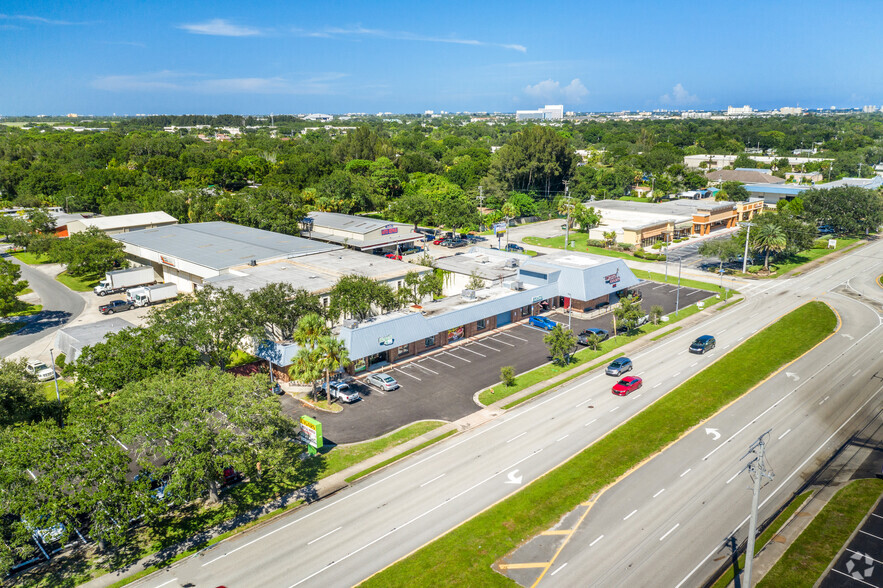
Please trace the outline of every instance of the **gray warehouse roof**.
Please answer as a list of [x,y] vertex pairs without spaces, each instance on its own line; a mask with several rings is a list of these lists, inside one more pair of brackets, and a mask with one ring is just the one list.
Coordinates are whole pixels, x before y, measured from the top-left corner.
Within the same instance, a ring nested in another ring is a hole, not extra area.
[[365,234],[372,231],[383,228],[389,225],[394,225],[400,227],[409,228],[409,225],[380,219],[375,219],[366,217],[329,212],[313,211],[308,214],[307,218],[313,220],[313,227],[324,227],[343,230],[355,233]]
[[252,260],[259,262],[300,256],[338,249],[340,246],[223,222],[200,223],[172,225],[115,235],[111,237],[121,242],[151,250],[199,265],[220,271],[231,267],[248,263]]
[[120,318],[114,317],[89,324],[62,328],[56,332],[54,347],[61,353],[65,354],[67,363],[76,361],[84,347],[103,342],[106,335],[136,326]]

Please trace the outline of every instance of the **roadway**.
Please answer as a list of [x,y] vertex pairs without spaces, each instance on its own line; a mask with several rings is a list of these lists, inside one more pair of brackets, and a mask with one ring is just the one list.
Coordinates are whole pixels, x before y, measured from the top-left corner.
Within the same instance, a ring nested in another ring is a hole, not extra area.
[[[843,326],[838,334],[789,369],[799,380],[781,373],[713,419],[722,436],[714,447],[703,430],[693,432],[625,480],[646,478],[642,487],[630,491],[624,482],[605,494],[591,513],[590,542],[605,534],[593,551],[576,535],[557,562],[569,564],[561,573],[546,578],[556,583],[586,585],[588,574],[602,583],[623,584],[625,572],[638,585],[698,585],[717,563],[718,545],[745,517],[744,501],[750,499],[744,474],[724,484],[741,467],[738,459],[761,430],[772,428],[782,437],[769,446],[788,448],[775,457],[777,494],[765,496],[764,508],[771,508],[836,447],[839,434],[848,436],[858,408],[880,390],[880,381],[867,382],[870,369],[880,363],[881,319],[871,307],[851,297],[830,292],[851,277],[880,274],[883,242],[876,242],[853,254],[827,264],[799,279],[761,282],[747,289],[754,295],[697,326],[687,327],[633,355],[635,374],[645,379],[644,389],[623,399],[609,394],[613,379],[595,372],[570,382],[566,386],[350,486],[339,493],[221,543],[138,582],[139,586],[191,585],[266,586],[353,585],[522,487],[578,452],[768,324],[811,298],[822,295],[842,312]],[[705,332],[717,335],[718,347],[702,357],[684,353],[691,340]],[[634,517],[635,526],[607,541]],[[643,511],[622,521],[638,504]],[[652,488],[657,498],[636,495]]]

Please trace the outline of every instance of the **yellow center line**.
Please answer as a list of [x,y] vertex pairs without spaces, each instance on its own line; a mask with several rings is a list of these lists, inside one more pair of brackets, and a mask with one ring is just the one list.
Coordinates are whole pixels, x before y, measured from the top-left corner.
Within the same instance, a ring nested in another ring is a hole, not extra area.
[[548,569],[552,562],[536,562],[534,563],[525,563],[503,564],[499,564],[498,568],[507,570],[520,569],[524,569],[543,568]]
[[571,534],[575,530],[549,530],[542,532],[541,535],[567,535]]

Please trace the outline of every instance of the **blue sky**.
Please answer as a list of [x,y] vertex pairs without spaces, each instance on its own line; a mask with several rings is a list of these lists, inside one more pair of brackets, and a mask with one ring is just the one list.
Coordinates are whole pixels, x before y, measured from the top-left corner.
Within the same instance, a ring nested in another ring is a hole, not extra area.
[[746,104],[760,109],[794,104],[809,107],[848,107],[883,103],[879,1],[745,1],[728,4],[678,1],[560,2],[419,2],[375,1],[200,2],[60,2],[4,0],[0,6],[0,115],[81,114],[377,112],[508,111],[563,102],[566,110],[597,111],[672,108],[714,109]]

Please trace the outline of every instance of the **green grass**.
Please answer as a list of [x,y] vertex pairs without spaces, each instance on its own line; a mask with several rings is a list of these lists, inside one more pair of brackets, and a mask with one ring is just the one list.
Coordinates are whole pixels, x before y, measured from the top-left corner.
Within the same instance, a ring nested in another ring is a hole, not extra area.
[[[44,395],[47,400],[51,401],[55,401],[57,400],[54,381],[41,382],[38,386],[40,393]],[[58,378],[58,384],[59,394],[62,400],[66,399],[67,397],[66,391],[74,387],[74,385],[67,381]]]
[[688,430],[746,392],[782,366],[803,354],[833,332],[837,316],[821,302],[809,302],[755,335],[734,350],[562,465],[428,545],[364,582],[364,586],[510,586],[512,581],[492,571],[491,565],[510,552],[524,540],[550,527],[564,515],[643,461],[675,441]]
[[522,253],[529,256],[534,257],[538,255],[537,251],[525,249]]
[[39,265],[51,263],[50,259],[44,254],[37,255],[33,253],[25,251],[18,251],[11,254],[20,261],[29,265]]
[[595,364],[588,368],[572,374],[554,383],[544,387],[514,401],[503,407],[507,410],[516,406],[550,390],[607,364],[614,359],[623,356],[623,353],[619,353],[604,361]]
[[814,585],[854,531],[880,497],[883,487],[883,480],[875,479],[854,480],[837,492],[810,524],[792,544],[781,558],[759,583],[757,587],[800,586],[810,586]]
[[738,298],[736,299],[731,301],[718,308],[718,312],[719,311],[723,310],[743,301],[745,299],[743,298]]
[[[685,287],[696,288],[715,292],[723,296],[727,289],[727,296],[730,297],[740,294],[737,290],[723,288],[718,284],[683,278],[680,281],[680,286]],[[631,269],[635,276],[643,279],[676,285],[678,284],[676,265],[673,272],[671,266],[667,279],[664,273],[653,272],[639,269]]]
[[776,262],[770,264],[771,269],[775,269],[775,273],[768,276],[755,276],[762,278],[776,278],[805,264],[830,254],[847,248],[854,245],[860,240],[855,238],[837,239],[837,245],[835,249],[811,249],[805,250]]
[[[807,499],[812,495],[812,491],[808,491],[795,498],[764,531],[756,540],[755,545],[755,554],[759,553],[760,551]],[[726,588],[734,578],[734,570],[731,566],[726,573],[719,578],[711,588]],[[738,570],[744,570],[745,553],[738,558]]]
[[441,421],[426,421],[412,424],[383,437],[361,443],[342,446],[334,446],[328,451],[323,454],[325,461],[325,467],[322,474],[328,476],[348,468],[356,464],[435,429],[445,424]]
[[679,326],[678,326],[670,330],[655,336],[651,338],[651,341],[657,341],[677,331],[683,327]]
[[93,290],[93,289],[104,276],[93,276],[77,277],[71,276],[65,272],[61,272],[55,279],[74,291],[81,292],[88,292]]
[[[589,235],[582,233],[571,233],[570,242],[577,243],[568,247],[568,251],[575,251],[586,252],[606,256],[641,261],[648,261],[636,257],[629,253],[599,247],[587,246],[586,241]],[[565,235],[548,238],[542,238],[530,236],[522,238],[522,241],[527,244],[553,248],[564,249]]]
[[408,450],[372,466],[347,478],[345,482],[350,483],[364,476],[393,463],[444,439],[456,433],[457,432],[452,430],[418,445]]
[[29,316],[38,313],[43,309],[42,305],[37,305],[29,304],[18,300],[17,311],[12,312],[7,316],[11,317],[24,316]]

